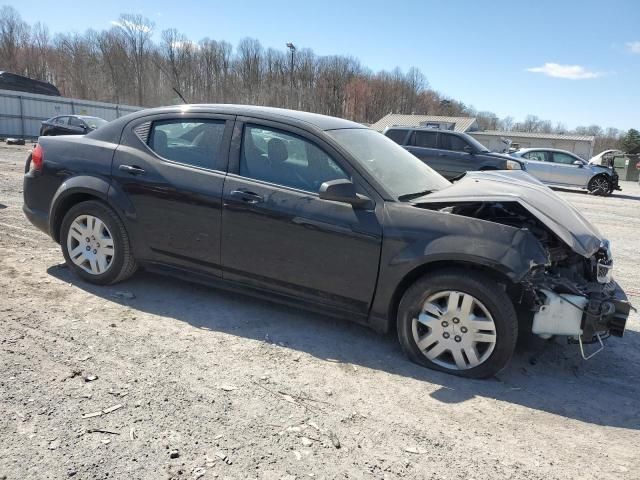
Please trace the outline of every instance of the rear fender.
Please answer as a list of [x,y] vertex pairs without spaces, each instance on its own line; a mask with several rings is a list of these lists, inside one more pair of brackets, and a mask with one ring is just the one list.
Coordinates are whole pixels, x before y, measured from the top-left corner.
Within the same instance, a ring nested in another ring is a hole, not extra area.
[[118,202],[123,202],[127,197],[119,196],[110,196],[110,191],[113,187],[109,183],[108,179],[97,176],[81,175],[69,178],[62,183],[54,195],[51,204],[49,215],[49,224],[51,235],[59,243],[59,229],[63,218],[67,211],[75,204],[92,198],[100,200],[112,207],[122,218],[122,212],[128,209],[113,203],[114,198]]

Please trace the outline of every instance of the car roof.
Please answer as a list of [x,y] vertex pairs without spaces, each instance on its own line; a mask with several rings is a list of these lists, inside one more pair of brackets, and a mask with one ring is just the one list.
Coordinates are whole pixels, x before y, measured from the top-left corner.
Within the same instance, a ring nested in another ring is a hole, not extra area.
[[205,113],[218,113],[242,116],[249,116],[256,117],[267,120],[282,121],[286,121],[290,123],[300,122],[314,127],[321,130],[328,130],[352,128],[367,128],[361,124],[334,117],[314,113],[271,107],[247,105],[223,104],[185,104],[147,109],[136,112],[127,116],[131,120],[135,118],[153,114],[172,113],[196,113],[200,112]]
[[543,151],[556,152],[569,154],[573,156],[577,156],[575,153],[565,150],[553,148],[543,147],[529,147],[525,148],[522,148],[513,153],[525,153],[531,151]]

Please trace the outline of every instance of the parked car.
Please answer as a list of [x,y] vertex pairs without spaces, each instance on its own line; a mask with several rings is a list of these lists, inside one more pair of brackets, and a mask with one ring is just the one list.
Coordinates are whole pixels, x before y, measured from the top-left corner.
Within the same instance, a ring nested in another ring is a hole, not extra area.
[[492,152],[471,136],[465,133],[428,128],[390,127],[385,130],[384,134],[416,156],[447,179],[455,179],[469,171],[498,170],[523,170],[523,162],[508,155]]
[[99,117],[80,115],[64,115],[54,117],[42,122],[40,130],[40,136],[69,135],[84,135],[107,124],[107,121]]
[[195,105],[144,110],[122,117],[84,136],[42,137],[26,162],[23,210],[30,221],[58,242],[71,272],[87,282],[104,285],[124,281],[142,264],[145,268],[306,307],[359,322],[383,333],[394,328],[409,359],[427,367],[467,377],[490,377],[505,366],[514,352],[518,329],[526,325],[541,336],[565,335],[584,343],[623,333],[630,307],[623,292],[611,278],[612,256],[606,240],[574,207],[523,172],[473,172],[454,185],[385,136],[353,122],[315,114],[255,106]]
[[511,154],[516,158],[523,159],[528,173],[547,185],[582,188],[596,195],[609,195],[615,190],[621,190],[619,183],[619,178],[614,168],[590,164],[573,153],[563,150],[544,148],[525,148]]

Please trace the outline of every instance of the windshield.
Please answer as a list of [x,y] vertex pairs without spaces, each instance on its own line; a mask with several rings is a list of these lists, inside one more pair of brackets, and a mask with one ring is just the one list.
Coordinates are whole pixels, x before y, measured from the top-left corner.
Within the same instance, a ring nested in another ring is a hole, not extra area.
[[396,198],[413,196],[422,192],[426,193],[443,189],[450,185],[450,182],[400,146],[382,134],[369,129],[342,129],[326,131],[331,136],[343,147],[387,190]]
[[466,135],[465,138],[466,141],[473,145],[473,146],[477,151],[484,152],[490,152],[490,150],[473,137],[470,135]]
[[101,118],[97,117],[81,117],[90,128],[95,129],[96,129],[109,123],[105,120]]

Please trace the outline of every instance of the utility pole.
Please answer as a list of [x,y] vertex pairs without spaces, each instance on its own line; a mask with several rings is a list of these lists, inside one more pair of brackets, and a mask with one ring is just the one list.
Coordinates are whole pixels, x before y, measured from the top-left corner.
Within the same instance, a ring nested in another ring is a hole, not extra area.
[[294,71],[294,55],[296,48],[293,43],[290,42],[285,45],[289,48],[291,56],[290,65],[290,86],[289,105],[290,109],[293,105],[293,99],[294,77],[293,78]]

